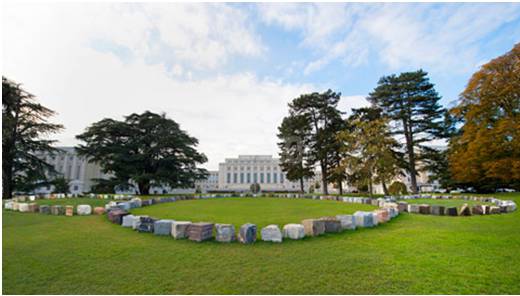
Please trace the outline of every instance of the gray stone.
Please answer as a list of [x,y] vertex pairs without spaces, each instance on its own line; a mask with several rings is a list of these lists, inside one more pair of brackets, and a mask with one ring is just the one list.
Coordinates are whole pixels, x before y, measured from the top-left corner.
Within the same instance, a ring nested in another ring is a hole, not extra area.
[[165,219],[161,220],[155,221],[154,226],[154,234],[157,235],[168,235],[168,237],[171,233],[171,230],[172,224],[174,221],[175,220],[170,220]]
[[445,210],[446,215],[451,216],[458,216],[458,211],[456,207],[447,207]]
[[255,224],[250,223],[246,223],[240,227],[238,237],[239,242],[246,244],[254,243],[256,241],[257,233],[257,228]]
[[374,225],[373,216],[371,212],[359,211],[358,211],[354,213],[355,223],[356,223],[356,227],[373,227]]
[[91,215],[92,211],[92,209],[90,205],[78,205],[77,208],[77,214],[80,215]]
[[51,214],[51,209],[49,205],[40,205],[39,208],[39,213],[42,214]]
[[325,222],[317,219],[306,219],[302,221],[302,225],[304,226],[304,231],[306,236],[317,236],[325,233]]
[[171,235],[176,239],[183,239],[188,237],[188,229],[192,222],[188,221],[173,221],[172,226]]
[[408,210],[408,203],[406,202],[398,202],[398,208],[399,212],[407,212]]
[[64,215],[65,213],[65,208],[63,206],[59,205],[54,205],[52,206],[51,207],[51,214],[54,215]]
[[480,205],[474,205],[471,209],[473,215],[481,215],[485,214],[485,209]]
[[122,221],[122,222],[121,226],[126,227],[132,227],[135,220],[139,219],[140,218],[133,215],[129,214],[131,215],[127,215],[123,216]]
[[141,216],[139,219],[136,230],[139,232],[153,233],[154,231],[154,224],[157,219],[152,218],[147,216]]
[[263,241],[278,242],[278,243],[282,242],[282,233],[280,229],[277,225],[269,225],[261,229],[261,237]]
[[28,207],[29,212],[33,213],[37,213],[39,210],[39,205],[35,203],[30,203],[29,202]]
[[305,234],[304,226],[301,224],[288,224],[283,227],[283,237],[286,238],[294,239],[295,240],[304,238]]
[[417,204],[408,204],[408,212],[411,213],[418,214],[419,212],[419,205]]
[[22,212],[29,212],[29,204],[27,203],[19,203],[19,211]]
[[419,206],[419,212],[420,214],[424,214],[429,215],[431,212],[431,206],[427,204],[422,204],[420,205]]
[[129,214],[129,213],[123,210],[119,209],[116,209],[109,211],[107,214],[108,219],[113,223],[121,225],[123,217]]
[[494,206],[490,206],[490,214],[500,214],[500,207]]
[[189,240],[192,240],[197,242],[201,242],[206,240],[210,240],[213,236],[213,223],[199,222],[195,223],[192,223],[188,228],[188,236]]
[[13,203],[15,202],[11,201],[9,201],[4,204],[4,209],[9,210],[13,210]]
[[342,228],[341,226],[341,222],[334,217],[323,217],[319,219],[324,222],[325,226],[325,232],[328,233],[336,233],[341,232]]
[[431,208],[431,214],[434,215],[444,215],[445,211],[445,207],[440,205],[432,205]]
[[354,215],[337,215],[336,218],[340,221],[341,227],[344,230],[348,230],[355,229],[356,227],[355,220],[353,216]]

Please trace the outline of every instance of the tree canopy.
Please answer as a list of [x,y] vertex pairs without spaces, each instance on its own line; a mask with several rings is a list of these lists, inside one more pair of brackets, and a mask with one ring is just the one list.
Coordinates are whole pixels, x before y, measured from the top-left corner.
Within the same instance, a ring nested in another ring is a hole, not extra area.
[[204,169],[196,167],[207,161],[206,156],[195,149],[198,144],[197,139],[188,135],[174,120],[167,118],[165,114],[158,114],[147,111],[141,114],[134,113],[127,116],[121,121],[107,118],[92,124],[83,133],[75,137],[83,142],[76,148],[79,154],[88,157],[89,161],[99,163],[105,173],[112,175],[111,182],[120,186],[132,186],[136,184],[141,194],[148,194],[151,186],[161,186],[166,185],[172,188],[184,188],[193,186],[195,180],[206,178],[208,172]]

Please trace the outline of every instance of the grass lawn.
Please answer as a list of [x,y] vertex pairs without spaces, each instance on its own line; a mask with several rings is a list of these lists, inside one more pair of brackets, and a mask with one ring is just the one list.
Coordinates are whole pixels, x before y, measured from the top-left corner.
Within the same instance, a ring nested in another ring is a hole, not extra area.
[[[253,294],[496,294],[520,294],[520,210],[510,214],[463,217],[451,217],[403,214],[389,223],[370,229],[363,229],[296,241],[286,241],[282,244],[258,243],[253,245],[201,243],[143,234],[109,223],[105,216],[78,216],[72,217],[17,213],[3,211],[3,294],[217,294],[230,293]],[[230,208],[225,210],[233,217],[223,222],[241,223],[242,219],[253,220],[252,211],[234,211]],[[320,212],[315,212],[314,204],[309,204],[302,216],[309,217],[320,216]],[[198,207],[194,215],[209,215],[212,211]],[[502,196],[520,203],[520,194]],[[179,207],[190,207],[184,200],[171,205]],[[297,221],[299,213],[287,213]],[[273,216],[273,223],[286,218]],[[336,204],[340,214],[346,208]],[[192,201],[202,204],[208,200]]]
[[477,201],[468,200],[456,199],[412,199],[408,200],[402,200],[409,203],[420,204],[422,204],[439,205],[447,207],[455,207],[460,208],[463,204],[467,204],[470,206],[479,204],[484,205],[494,205],[493,203],[489,203]]

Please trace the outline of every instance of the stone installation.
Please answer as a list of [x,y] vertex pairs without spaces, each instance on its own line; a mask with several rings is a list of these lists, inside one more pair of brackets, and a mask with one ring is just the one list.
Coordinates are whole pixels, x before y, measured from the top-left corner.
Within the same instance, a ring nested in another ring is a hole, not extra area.
[[174,220],[161,219],[163,220],[159,220],[155,221],[154,226],[154,234],[157,235],[168,235],[168,237],[171,233],[172,222],[173,224]]
[[92,209],[90,205],[78,205],[77,208],[77,214],[80,215],[91,215],[92,211]]
[[139,219],[139,217],[130,214],[128,215],[123,216],[121,226],[126,227],[132,227],[135,220]]
[[458,212],[457,207],[447,207],[445,210],[446,215],[451,216],[458,216]]
[[282,233],[280,229],[277,225],[269,225],[261,229],[261,237],[263,241],[276,242],[281,243],[282,241]]
[[398,202],[398,211],[401,212],[407,212],[408,210],[408,203],[404,202]]
[[355,221],[353,215],[337,215],[336,217],[340,222],[342,230],[354,230],[356,227]]
[[230,224],[216,224],[215,227],[216,233],[215,240],[219,242],[229,243],[235,241],[236,239],[235,233],[235,229],[234,225]]
[[244,224],[240,227],[238,237],[238,241],[244,244],[250,244],[255,242],[257,237],[257,228],[255,224],[249,223],[245,223],[247,224]]
[[411,213],[418,214],[419,212],[419,205],[417,204],[408,204],[408,212]]
[[172,224],[171,234],[173,238],[178,239],[183,239],[188,237],[188,229],[192,222],[188,221],[174,221]]
[[375,217],[377,217],[377,221],[380,225],[380,223],[384,223],[388,222],[390,218],[389,216],[389,212],[385,210],[375,210],[374,213],[375,215],[376,213]]
[[319,219],[324,222],[325,230],[326,233],[337,233],[341,232],[342,228],[341,226],[341,222],[334,217],[323,217]]
[[65,206],[65,215],[68,216],[73,216],[74,214],[74,207],[70,205],[66,205],[68,206]]
[[500,214],[500,207],[496,206],[490,206],[490,211],[489,209],[490,214]]
[[440,205],[432,205],[431,208],[431,214],[434,215],[444,215],[445,211],[445,207]]
[[29,212],[29,204],[27,203],[19,203],[19,212]]
[[460,209],[459,216],[471,216],[471,211],[468,205],[467,204],[463,204],[461,208]]
[[59,205],[54,205],[52,206],[51,207],[51,214],[54,215],[63,215],[65,214],[65,210],[63,206]]
[[95,207],[94,210],[94,214],[98,215],[102,215],[105,214],[105,209],[102,207]]
[[305,237],[305,233],[304,226],[301,224],[288,224],[283,227],[283,237],[295,240],[301,239]]
[[302,221],[302,225],[304,226],[304,231],[306,236],[317,236],[325,233],[325,222],[317,219],[306,219]]
[[42,214],[51,214],[51,209],[49,205],[40,205],[39,208],[39,213]]
[[427,204],[422,204],[420,205],[419,206],[419,212],[420,214],[424,214],[429,215],[431,212],[431,206]]
[[197,222],[199,223],[192,223],[188,228],[188,239],[193,241],[200,242],[211,239],[213,235],[213,223]]
[[356,223],[356,227],[373,227],[374,225],[373,217],[372,213],[363,211],[358,211],[354,213],[355,223]]
[[484,208],[480,205],[474,205],[471,209],[472,214],[475,215],[481,215],[485,214],[485,208],[483,209]]
[[32,213],[36,213],[39,212],[39,208],[38,204],[34,203],[29,203],[28,206],[28,211]]
[[107,215],[108,219],[113,223],[121,225],[122,223],[122,218],[130,213],[127,213],[129,212],[119,209],[116,209],[109,211]]
[[154,231],[154,226],[156,219],[146,216],[141,216],[139,217],[139,221],[136,225],[136,230],[139,232],[153,233]]

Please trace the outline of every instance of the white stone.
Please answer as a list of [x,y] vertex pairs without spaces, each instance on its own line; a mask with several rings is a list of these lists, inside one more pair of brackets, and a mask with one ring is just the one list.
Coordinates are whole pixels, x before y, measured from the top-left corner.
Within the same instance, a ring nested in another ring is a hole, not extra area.
[[29,212],[29,207],[28,203],[19,203],[19,211],[22,212]]
[[130,215],[126,215],[122,217],[122,222],[121,226],[126,227],[133,227],[135,220],[139,220],[139,216]]
[[340,221],[341,225],[341,228],[344,230],[352,230],[356,228],[355,221],[353,215],[337,215],[336,218]]
[[301,224],[288,224],[283,227],[283,237],[285,238],[296,239],[301,239],[305,237],[304,226]]
[[188,227],[193,223],[189,221],[175,221],[172,223],[171,230],[171,235],[176,239],[178,239],[187,238],[188,234]]
[[282,234],[279,227],[276,225],[269,225],[261,229],[261,236],[263,241],[280,242],[282,242]]
[[92,211],[92,209],[90,205],[78,205],[77,208],[77,214],[80,215],[91,215]]
[[13,206],[14,202],[10,201],[9,201],[4,204],[4,208],[7,210],[13,210]]

